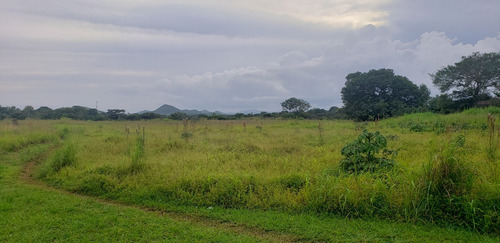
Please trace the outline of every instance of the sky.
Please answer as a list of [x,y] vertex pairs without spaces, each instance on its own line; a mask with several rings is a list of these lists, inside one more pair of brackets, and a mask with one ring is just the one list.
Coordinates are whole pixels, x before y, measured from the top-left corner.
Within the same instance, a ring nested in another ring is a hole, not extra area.
[[291,97],[307,100],[314,108],[328,109],[333,106],[342,107],[341,90],[348,74],[383,68],[393,69],[395,74],[408,77],[414,84],[426,84],[435,96],[439,93],[432,83],[430,74],[475,52],[500,52],[500,0],[307,0],[43,0],[0,0],[0,105],[22,108],[26,106],[58,108],[79,105],[104,110],[111,109],[124,109],[129,113],[155,109],[166,103],[182,109],[195,109],[233,113],[245,111],[281,111],[281,102]]

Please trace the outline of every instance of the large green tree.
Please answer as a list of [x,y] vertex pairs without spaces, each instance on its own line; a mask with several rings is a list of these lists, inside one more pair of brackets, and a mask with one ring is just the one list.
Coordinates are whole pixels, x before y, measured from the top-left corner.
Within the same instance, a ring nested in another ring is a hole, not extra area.
[[344,105],[344,110],[348,117],[353,119],[365,121],[379,118],[395,116],[414,111],[419,108],[424,107],[429,99],[430,91],[425,85],[418,86],[411,82],[408,78],[394,74],[393,70],[389,69],[381,69],[377,70],[371,70],[365,73],[358,72],[347,75],[345,86],[341,92]]
[[461,61],[443,68],[431,75],[434,85],[439,88],[441,92],[449,95],[453,100],[468,104],[469,105],[474,105],[479,101],[487,100],[493,96],[493,94],[499,95],[500,85],[500,52],[496,53],[480,53],[476,52],[470,55],[462,57]]
[[281,105],[284,111],[292,112],[296,113],[300,112],[304,112],[308,110],[311,106],[307,101],[293,97],[291,98],[290,98],[281,103]]

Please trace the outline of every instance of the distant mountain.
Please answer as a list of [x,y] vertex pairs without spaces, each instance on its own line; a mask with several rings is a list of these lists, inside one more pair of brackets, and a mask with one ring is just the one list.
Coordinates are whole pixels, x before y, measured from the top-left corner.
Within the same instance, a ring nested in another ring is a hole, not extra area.
[[171,105],[165,104],[153,111],[144,111],[138,112],[141,114],[150,112],[162,115],[168,116],[174,113],[180,112],[190,116],[193,115],[198,115],[202,114],[206,115],[210,115],[214,113],[219,114],[225,114],[223,113],[218,111],[212,112],[205,110],[200,111],[196,110],[186,110],[188,109],[181,110]]
[[263,111],[257,110],[243,110],[237,113],[250,114],[259,114]]
[[156,109],[157,110],[152,111],[152,113],[160,114],[161,115],[165,115],[167,116],[177,112],[180,112],[181,110],[175,107],[170,105],[165,104]]

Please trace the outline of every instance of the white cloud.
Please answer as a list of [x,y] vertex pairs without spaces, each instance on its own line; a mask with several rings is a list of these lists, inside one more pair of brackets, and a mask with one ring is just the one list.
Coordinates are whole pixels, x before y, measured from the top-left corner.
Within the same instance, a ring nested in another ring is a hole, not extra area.
[[[188,90],[178,90],[174,88],[182,87],[197,90],[203,90],[203,94],[192,92],[198,95],[202,95],[208,100],[217,100],[216,96],[241,101],[252,101],[251,105],[262,107],[268,107],[272,110],[279,110],[279,102],[267,106],[268,99],[257,99],[261,97],[271,97],[277,100],[283,100],[292,96],[302,97],[315,105],[326,109],[333,105],[341,106],[340,91],[344,84],[347,74],[358,71],[366,72],[371,69],[388,68],[394,69],[396,74],[406,76],[416,84],[425,84],[435,92],[429,74],[435,72],[442,67],[459,61],[461,56],[468,55],[473,52],[500,51],[500,45],[493,49],[484,43],[496,43],[500,40],[500,36],[496,38],[487,38],[474,45],[458,43],[443,33],[435,32],[423,33],[419,39],[411,42],[403,42],[383,37],[377,37],[371,40],[362,41],[352,47],[346,46],[335,46],[335,51],[327,50],[319,57],[310,58],[298,50],[285,53],[280,61],[280,65],[271,65],[262,69],[255,68],[231,70],[222,73],[197,75],[190,77],[180,77],[168,81],[165,86],[166,90],[173,89],[182,93],[189,93]],[[223,105],[214,101],[214,105]],[[231,109],[235,109],[231,106],[224,105]]]
[[[394,1],[390,0],[362,0],[358,1],[346,0],[314,0],[305,2],[298,0],[276,0],[272,1],[260,0],[251,1],[239,0],[234,0],[230,5],[242,8],[251,9],[272,14],[289,16],[307,22],[323,24],[335,27],[341,27],[358,28],[369,24],[378,25],[383,25],[388,14],[384,7]],[[225,3],[227,1],[210,1],[212,2]]]

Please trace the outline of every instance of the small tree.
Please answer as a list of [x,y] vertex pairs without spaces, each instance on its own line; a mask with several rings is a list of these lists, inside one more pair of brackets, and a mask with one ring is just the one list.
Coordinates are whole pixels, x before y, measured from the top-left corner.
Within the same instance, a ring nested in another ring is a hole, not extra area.
[[296,113],[303,112],[307,111],[311,106],[307,101],[293,97],[291,98],[290,98],[281,103],[281,105],[284,111],[292,112]]
[[[341,169],[346,172],[351,173],[373,172],[383,168],[387,168],[389,169],[393,167],[396,162],[384,156],[395,155],[398,152],[385,149],[387,146],[387,141],[385,137],[378,132],[371,133],[365,130],[358,136],[358,138],[352,142],[348,143],[342,148],[341,153],[345,158],[340,161]],[[385,155],[381,157],[377,157],[380,152]]]

